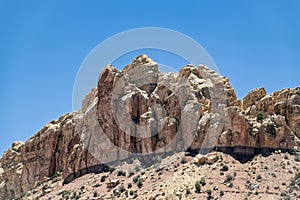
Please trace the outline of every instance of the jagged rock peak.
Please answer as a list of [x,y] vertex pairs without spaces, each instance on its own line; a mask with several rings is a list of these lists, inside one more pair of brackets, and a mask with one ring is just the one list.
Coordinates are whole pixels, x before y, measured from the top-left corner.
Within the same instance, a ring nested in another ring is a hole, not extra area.
[[151,59],[148,55],[144,54],[143,54],[141,55],[140,55],[133,60],[131,64],[131,65],[144,64],[151,63],[155,63],[156,65],[156,62]]
[[148,66],[157,66],[157,71],[158,69],[158,64],[154,61],[148,56],[144,54],[140,55],[133,60],[132,63],[124,67],[123,72],[126,72],[137,67]]

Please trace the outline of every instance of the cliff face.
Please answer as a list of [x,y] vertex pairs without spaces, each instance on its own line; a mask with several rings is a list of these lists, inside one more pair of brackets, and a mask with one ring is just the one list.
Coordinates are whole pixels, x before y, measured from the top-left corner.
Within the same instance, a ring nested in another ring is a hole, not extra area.
[[100,74],[97,88],[92,90],[83,101],[81,111],[67,114],[49,123],[25,143],[17,142],[6,152],[0,160],[0,199],[11,199],[19,197],[39,184],[54,176],[62,176],[67,182],[73,179],[98,168],[94,167],[102,163],[110,163],[130,157],[136,157],[147,154],[160,153],[185,150],[199,151],[205,153],[214,148],[242,157],[248,157],[274,149],[280,149],[292,151],[296,148],[295,144],[300,136],[300,88],[292,89],[286,89],[267,95],[263,88],[257,89],[251,92],[241,101],[237,99],[234,91],[227,78],[222,77],[204,66],[185,66],[177,73],[165,73],[159,72],[157,64],[146,56],[142,55],[138,57],[129,65],[120,71],[109,65]]

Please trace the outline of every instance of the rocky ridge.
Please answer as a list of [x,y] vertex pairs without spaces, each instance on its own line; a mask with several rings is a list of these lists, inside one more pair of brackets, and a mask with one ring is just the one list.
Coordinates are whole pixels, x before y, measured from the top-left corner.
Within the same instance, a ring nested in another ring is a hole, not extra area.
[[100,75],[97,87],[88,94],[83,101],[81,110],[73,113],[69,113],[49,123],[31,138],[24,143],[20,142],[13,143],[11,148],[5,152],[0,161],[0,199],[14,199],[29,191],[54,177],[62,177],[65,183],[90,172],[106,168],[100,163],[111,163],[115,161],[146,155],[143,161],[148,162],[147,155],[162,154],[169,152],[186,150],[192,152],[208,153],[213,148],[240,158],[249,158],[258,153],[269,153],[275,149],[279,149],[291,152],[298,148],[298,139],[300,135],[300,88],[286,89],[267,95],[263,88],[252,91],[241,101],[237,99],[234,90],[231,86],[228,79],[219,75],[205,66],[195,67],[191,65],[185,66],[177,73],[163,73],[158,70],[158,65],[147,56],[141,55],[121,71],[108,64]]

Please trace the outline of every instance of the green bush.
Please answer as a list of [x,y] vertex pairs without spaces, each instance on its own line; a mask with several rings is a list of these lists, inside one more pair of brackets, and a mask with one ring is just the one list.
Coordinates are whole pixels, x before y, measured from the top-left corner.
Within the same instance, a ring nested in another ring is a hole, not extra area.
[[228,182],[232,181],[233,179],[232,175],[231,174],[227,174],[226,177],[225,181]]
[[212,195],[212,191],[209,187],[209,189],[206,190],[208,191],[206,191],[208,195],[209,199]]
[[263,119],[264,118],[262,113],[258,113],[257,116],[257,121],[262,121]]
[[106,182],[105,181],[107,177],[107,176],[104,175],[103,177],[102,175],[100,181],[102,182]]
[[140,177],[138,174],[137,176],[133,177],[133,182],[136,183],[137,183]]
[[195,184],[195,188],[197,193],[199,193],[201,190],[201,186],[200,181],[196,181]]
[[202,186],[206,185],[206,181],[204,177],[201,177],[200,182],[200,183]]
[[119,176],[125,176],[126,174],[127,173],[121,170],[119,170],[117,174]]
[[109,169],[110,174],[111,173],[114,172],[115,168],[110,166]]
[[262,179],[262,177],[259,173],[256,177],[257,182],[258,181],[261,181]]
[[128,173],[129,173],[129,177],[133,176],[134,174],[134,172],[130,169]]
[[220,196],[224,196],[225,194],[223,190],[220,191]]
[[69,199],[70,197],[70,192],[71,191],[65,190],[61,192],[62,198],[65,199]]
[[228,165],[223,165],[221,169],[221,171],[228,171],[229,168]]
[[143,186],[143,183],[141,179],[138,179],[137,183],[136,183],[139,189],[140,188]]
[[119,191],[122,193],[126,190],[123,184],[122,183],[119,187]]
[[191,193],[191,191],[188,187],[186,190],[186,195],[192,194]]
[[94,191],[93,193],[93,197],[98,197],[98,195],[97,191]]
[[140,171],[141,167],[140,165],[135,165],[134,169],[135,169],[136,172]]
[[132,197],[133,195],[133,199],[134,199],[138,197],[138,195],[136,191],[134,191]]
[[127,187],[128,189],[132,187],[132,183],[128,183]]

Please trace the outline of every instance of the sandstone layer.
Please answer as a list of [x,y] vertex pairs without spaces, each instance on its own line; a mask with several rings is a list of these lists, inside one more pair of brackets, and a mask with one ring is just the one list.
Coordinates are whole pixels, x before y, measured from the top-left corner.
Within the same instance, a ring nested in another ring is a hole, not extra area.
[[220,150],[241,158],[248,158],[258,153],[267,153],[275,149],[291,151],[298,147],[295,144],[300,136],[300,87],[293,89],[286,89],[267,95],[263,88],[257,89],[249,93],[242,101],[237,99],[234,90],[230,85],[229,80],[206,67],[201,65],[196,67],[189,65],[184,67],[177,73],[163,73],[158,70],[158,64],[145,55],[141,55],[121,71],[109,65],[100,74],[97,87],[88,94],[83,101],[81,110],[67,114],[49,123],[31,138],[24,143],[20,142],[13,143],[11,148],[5,152],[0,161],[0,199],[12,199],[17,198],[38,185],[55,176],[61,176],[68,182],[82,175],[94,170],[98,170],[101,163],[108,163],[133,157],[186,150],[206,153],[213,149]]

